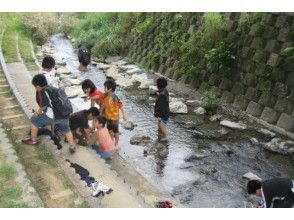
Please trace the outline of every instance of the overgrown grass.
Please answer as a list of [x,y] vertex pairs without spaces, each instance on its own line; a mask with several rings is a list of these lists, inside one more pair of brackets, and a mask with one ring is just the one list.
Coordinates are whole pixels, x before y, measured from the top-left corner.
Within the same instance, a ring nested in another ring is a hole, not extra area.
[[39,159],[47,163],[51,166],[53,167],[57,167],[57,162],[54,156],[50,151],[46,149],[46,146],[42,143],[40,143],[37,147],[37,152]]
[[202,105],[208,113],[209,114],[215,114],[217,109],[219,106],[220,99],[214,91],[210,90],[206,91],[205,91],[203,95],[204,96],[203,101],[203,105]]
[[82,203],[76,206],[76,208],[90,208],[90,205],[85,201],[82,202]]
[[16,171],[13,167],[9,166],[4,166],[0,167],[0,175],[3,179],[3,177],[7,180],[9,180],[15,177],[16,173]]
[[19,13],[0,13],[0,18],[3,23],[5,30],[2,42],[2,46],[3,52],[6,62],[14,62],[18,61],[16,46],[16,36],[18,32],[23,34],[25,30],[21,22]]
[[2,41],[2,49],[5,60],[7,63],[16,62],[18,61],[17,51],[16,48],[16,33],[14,30],[6,29],[6,31],[4,33]]
[[29,39],[23,36],[20,36],[19,39],[19,50],[22,58],[25,63],[28,70],[38,70],[38,66],[36,65],[32,55],[31,47]]
[[[126,34],[130,33],[132,25],[135,21],[136,17],[136,13],[91,13],[83,14],[77,13],[72,16],[79,17],[79,22],[74,23],[72,27],[67,27],[67,29],[71,30],[71,34],[77,39],[77,44],[85,44],[87,48],[92,50],[92,54],[100,58],[104,58],[109,55],[117,55],[121,53],[124,49],[127,44],[124,38]],[[69,22],[65,20],[64,22]],[[70,20],[70,18],[67,19]]]
[[23,59],[29,70],[37,70],[38,68],[34,62],[31,51],[30,43],[30,39],[32,39],[34,44],[41,44],[47,41],[47,40],[51,34],[55,33],[57,25],[57,15],[53,13],[41,13],[43,14],[35,13],[0,13],[0,19],[2,23],[1,27],[2,26],[6,28],[4,34],[2,44],[3,53],[5,58],[6,62],[17,62],[18,60],[16,45],[16,37],[18,34],[19,44],[19,48],[21,56]]
[[[14,180],[16,175],[16,171],[15,168],[4,164],[5,165],[1,164],[3,165],[0,165],[0,207],[3,208],[14,208],[29,207],[28,204],[24,203],[21,198],[23,190],[20,187],[16,186]],[[1,154],[0,157],[0,163],[3,159],[3,157]]]

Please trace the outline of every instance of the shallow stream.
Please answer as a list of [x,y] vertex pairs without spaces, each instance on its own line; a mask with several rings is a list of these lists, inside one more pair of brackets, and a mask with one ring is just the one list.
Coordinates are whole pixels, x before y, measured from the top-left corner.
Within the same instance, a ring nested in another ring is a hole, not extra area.
[[[293,158],[269,153],[259,146],[251,143],[250,138],[254,137],[261,141],[266,138],[255,131],[235,131],[221,127],[218,122],[212,122],[202,116],[191,115],[172,115],[168,126],[169,132],[169,143],[165,145],[160,144],[159,149],[154,155],[143,156],[143,147],[130,144],[130,138],[137,134],[150,136],[153,140],[157,140],[157,127],[156,120],[153,115],[153,107],[146,90],[125,90],[118,88],[116,93],[124,102],[129,120],[138,125],[131,131],[123,129],[120,125],[120,133],[119,154],[127,162],[138,169],[149,181],[160,189],[177,198],[185,207],[249,207],[257,199],[247,196],[246,191],[246,181],[240,177],[247,172],[251,172],[265,179],[280,176],[294,177],[294,163]],[[68,69],[80,79],[90,78],[102,91],[105,78],[104,72],[93,66],[87,73],[80,73],[77,69],[77,56],[69,40],[57,35],[52,37],[52,42],[56,50],[66,61]],[[194,134],[196,130],[213,137],[221,132],[230,132],[221,139],[215,138],[203,139]],[[85,103],[81,98],[73,98],[72,101],[78,109],[84,109],[89,107],[89,103]]]

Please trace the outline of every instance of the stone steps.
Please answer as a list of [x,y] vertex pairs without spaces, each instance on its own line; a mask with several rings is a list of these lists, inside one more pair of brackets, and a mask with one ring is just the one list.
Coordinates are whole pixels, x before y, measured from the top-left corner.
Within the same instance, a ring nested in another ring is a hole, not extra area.
[[14,115],[11,115],[2,117],[1,119],[4,120],[14,119],[17,118],[22,117],[25,115],[23,114],[18,114]]

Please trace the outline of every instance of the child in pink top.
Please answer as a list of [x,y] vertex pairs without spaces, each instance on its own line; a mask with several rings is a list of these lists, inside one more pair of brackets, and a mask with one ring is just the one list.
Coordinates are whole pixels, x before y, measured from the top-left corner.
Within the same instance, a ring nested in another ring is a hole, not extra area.
[[110,134],[108,130],[105,126],[106,122],[106,118],[103,116],[98,116],[97,120],[94,127],[98,129],[98,136],[95,145],[92,145],[92,148],[104,158],[108,158],[110,157],[110,153],[117,149],[112,138],[111,138]]

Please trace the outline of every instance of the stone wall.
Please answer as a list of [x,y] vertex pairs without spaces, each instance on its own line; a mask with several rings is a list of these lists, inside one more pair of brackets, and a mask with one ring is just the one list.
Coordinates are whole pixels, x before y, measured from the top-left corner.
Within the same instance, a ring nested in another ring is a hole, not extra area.
[[[293,42],[294,26],[294,13],[267,13],[263,19],[262,30],[257,22],[251,26],[249,32],[238,41],[238,49],[237,53],[238,59],[237,66],[232,78],[224,78],[203,69],[197,78],[189,76],[177,71],[178,61],[173,59],[169,55],[169,51],[162,51],[159,45],[155,43],[156,36],[160,33],[161,23],[166,19],[169,24],[170,29],[173,30],[176,24],[173,18],[178,13],[168,13],[168,16],[160,16],[164,13],[154,13],[151,15],[156,17],[154,24],[148,34],[148,38],[143,38],[134,31],[130,34],[128,56],[136,62],[141,64],[146,67],[148,63],[148,56],[154,52],[167,53],[167,58],[160,58],[159,63],[152,70],[173,79],[180,80],[185,83],[193,86],[200,92],[211,89],[220,95],[222,104],[228,104],[253,116],[260,119],[268,124],[276,126],[285,131],[294,132],[294,66],[283,69],[277,67],[277,62],[282,56],[282,52],[285,48],[294,46]],[[189,13],[188,19],[186,19],[180,30],[184,39],[188,39],[191,33],[197,29],[201,24],[201,18],[204,13]],[[223,13],[228,19],[226,37],[227,40],[234,39],[235,31],[239,24],[240,13]],[[257,80],[259,74],[272,74],[273,80]],[[205,62],[204,57],[203,60],[195,60],[195,62]]]

